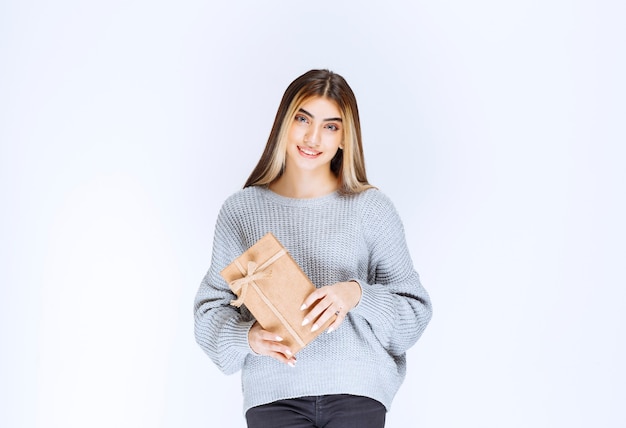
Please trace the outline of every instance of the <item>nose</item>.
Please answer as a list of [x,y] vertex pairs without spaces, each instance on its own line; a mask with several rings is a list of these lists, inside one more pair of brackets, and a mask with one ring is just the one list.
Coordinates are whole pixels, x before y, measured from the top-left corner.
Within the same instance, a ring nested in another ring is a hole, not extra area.
[[313,128],[308,129],[304,137],[304,141],[307,145],[312,146],[317,146],[319,143],[319,132],[316,128],[312,127]]

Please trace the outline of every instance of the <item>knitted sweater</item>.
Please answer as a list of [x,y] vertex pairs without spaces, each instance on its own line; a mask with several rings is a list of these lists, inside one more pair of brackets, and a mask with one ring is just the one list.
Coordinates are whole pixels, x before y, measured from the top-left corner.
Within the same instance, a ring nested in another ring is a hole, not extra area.
[[[226,200],[218,216],[214,238],[211,266],[201,284],[195,300],[195,338],[201,347],[224,373],[229,374],[242,370],[242,386],[244,398],[244,413],[249,408],[281,399],[332,394],[349,394],[369,397],[379,401],[388,409],[405,376],[406,364],[405,352],[417,341],[431,318],[431,305],[429,297],[413,267],[405,239],[402,223],[390,200],[375,188],[353,195],[333,194],[311,199],[294,199],[281,196],[262,186],[253,186],[239,191]],[[323,333],[297,354],[297,365],[293,368],[272,358],[255,354],[248,344],[248,332],[255,320],[245,307],[236,308],[228,304],[235,297],[220,274],[221,270],[268,232],[273,232],[317,287],[355,279],[363,289],[360,301],[349,313],[338,329],[329,334]]]

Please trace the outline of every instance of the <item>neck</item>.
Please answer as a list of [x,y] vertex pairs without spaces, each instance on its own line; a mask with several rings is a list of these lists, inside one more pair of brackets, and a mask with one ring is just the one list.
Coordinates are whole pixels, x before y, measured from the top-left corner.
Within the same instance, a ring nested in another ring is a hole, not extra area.
[[328,174],[321,174],[318,172],[301,171],[296,173],[291,171],[287,168],[284,173],[269,186],[271,190],[278,194],[286,197],[304,199],[320,197],[331,193],[337,190],[339,186],[339,181],[329,169]]

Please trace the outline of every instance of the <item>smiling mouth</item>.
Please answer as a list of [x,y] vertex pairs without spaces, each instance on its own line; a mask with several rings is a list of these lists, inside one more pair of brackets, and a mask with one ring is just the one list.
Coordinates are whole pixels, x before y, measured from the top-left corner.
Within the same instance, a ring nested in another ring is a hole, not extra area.
[[312,158],[317,157],[323,153],[314,150],[308,149],[298,146],[298,149],[300,153],[307,157],[308,157]]

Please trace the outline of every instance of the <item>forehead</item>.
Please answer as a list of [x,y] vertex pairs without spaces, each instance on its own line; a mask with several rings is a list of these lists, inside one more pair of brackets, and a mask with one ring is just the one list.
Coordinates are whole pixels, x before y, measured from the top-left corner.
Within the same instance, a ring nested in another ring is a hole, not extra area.
[[298,110],[302,109],[311,114],[316,118],[324,119],[331,118],[340,118],[343,116],[339,107],[335,101],[326,97],[315,96],[305,99],[299,106]]

